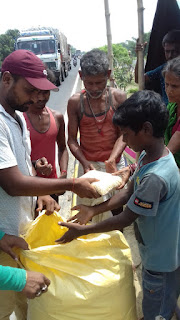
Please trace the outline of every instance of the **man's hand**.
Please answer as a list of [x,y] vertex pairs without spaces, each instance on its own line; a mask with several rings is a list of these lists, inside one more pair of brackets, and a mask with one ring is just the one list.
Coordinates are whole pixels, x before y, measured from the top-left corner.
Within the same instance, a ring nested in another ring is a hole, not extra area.
[[74,239],[75,239],[80,236],[84,234],[83,231],[88,227],[86,226],[75,223],[71,223],[59,222],[58,224],[65,227],[66,227],[70,229],[60,238],[55,241],[61,243],[59,244],[63,244],[69,242],[70,242]]
[[93,217],[94,216],[93,207],[82,205],[76,205],[78,206],[74,206],[71,210],[78,210],[79,212],[75,215],[67,220],[69,222],[75,222],[80,224],[83,225],[87,224]]
[[72,191],[76,193],[80,198],[86,197],[87,198],[95,198],[95,199],[100,197],[100,195],[99,194],[91,184],[93,182],[98,181],[97,179],[93,178],[77,178],[73,180],[75,181],[74,182],[73,189]]
[[119,190],[122,189],[129,180],[130,174],[131,176],[131,171],[129,167],[125,167],[123,168],[118,171],[114,173],[113,174],[113,175],[120,176],[122,178],[122,182],[120,186],[115,189]]
[[40,273],[31,271],[27,271],[27,277],[26,284],[23,290],[22,291],[26,296],[27,298],[32,299],[39,296],[44,293],[47,292],[48,288],[48,287],[50,284],[50,280]]
[[112,173],[117,172],[117,170],[116,161],[114,160],[106,160],[105,163],[106,172],[108,173]]
[[2,250],[8,254],[14,259],[18,259],[16,255],[15,254],[12,249],[13,247],[17,247],[22,249],[25,250],[29,250],[27,242],[23,239],[23,238],[12,235],[5,234],[1,240],[0,241],[0,249]]
[[88,162],[83,166],[84,172],[84,174],[89,171],[91,170],[95,170],[95,167],[93,166],[94,165],[89,162]]
[[45,157],[41,157],[43,158],[38,159],[35,164],[35,168],[37,172],[44,176],[48,177],[51,174],[52,170],[52,165],[49,163],[48,162],[46,158]]
[[43,209],[46,210],[46,214],[49,215],[53,213],[54,211],[58,211],[60,210],[60,206],[59,205],[51,196],[47,195],[45,196],[39,196],[37,200],[37,206],[38,206],[36,210],[36,214],[37,213],[43,210]]
[[139,52],[137,51],[141,51],[145,50],[146,46],[147,46],[147,42],[141,43],[139,43],[139,39],[137,39],[136,44],[135,50],[137,54]]

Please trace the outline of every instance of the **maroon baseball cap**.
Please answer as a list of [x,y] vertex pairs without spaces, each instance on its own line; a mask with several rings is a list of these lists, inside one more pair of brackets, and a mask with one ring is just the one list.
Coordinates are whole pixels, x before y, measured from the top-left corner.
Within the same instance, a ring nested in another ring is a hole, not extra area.
[[57,87],[51,82],[47,79],[47,71],[43,63],[33,52],[26,50],[21,50],[21,49],[13,52],[6,57],[3,62],[1,68],[1,72],[9,71],[12,74],[21,76],[26,79],[29,83],[38,89],[43,90],[48,90],[59,91],[58,87]]

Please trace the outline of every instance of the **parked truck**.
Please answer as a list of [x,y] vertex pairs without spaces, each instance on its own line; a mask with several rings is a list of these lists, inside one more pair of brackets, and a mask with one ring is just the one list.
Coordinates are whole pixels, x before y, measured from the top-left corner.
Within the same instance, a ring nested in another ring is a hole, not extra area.
[[69,53],[69,48],[67,43],[67,39],[65,35],[57,29],[49,27],[37,27],[39,28],[34,28],[20,32],[20,37],[17,38],[15,45],[15,50],[20,49],[24,49],[29,50],[35,53],[43,62],[48,68],[54,72],[56,79],[56,85],[59,86],[64,79],[64,78],[68,76],[68,72],[71,68],[71,61]]

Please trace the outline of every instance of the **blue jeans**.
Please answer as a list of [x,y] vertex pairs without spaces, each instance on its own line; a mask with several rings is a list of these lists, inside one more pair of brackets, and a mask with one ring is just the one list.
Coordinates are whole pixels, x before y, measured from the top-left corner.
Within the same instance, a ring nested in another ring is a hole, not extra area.
[[154,320],[159,319],[166,320],[170,320],[175,310],[177,302],[178,297],[180,293],[180,267],[172,272],[156,272],[148,270],[143,268],[142,274],[143,286],[143,300],[142,304],[144,317],[144,320]]

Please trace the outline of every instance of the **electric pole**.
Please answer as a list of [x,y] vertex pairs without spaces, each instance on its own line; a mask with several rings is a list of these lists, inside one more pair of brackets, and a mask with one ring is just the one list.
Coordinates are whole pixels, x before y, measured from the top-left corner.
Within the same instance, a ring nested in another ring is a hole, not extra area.
[[109,64],[111,71],[110,86],[113,87],[114,87],[114,76],[113,59],[112,41],[111,29],[110,20],[110,16],[109,5],[108,0],[104,0],[105,14],[106,24],[107,38],[108,54]]
[[[139,44],[143,44],[144,42],[144,31],[143,14],[144,9],[143,6],[143,1],[141,0],[137,0],[138,21],[138,42]],[[144,54],[143,49],[142,51],[138,51],[138,78],[139,90],[143,90],[144,88]]]

